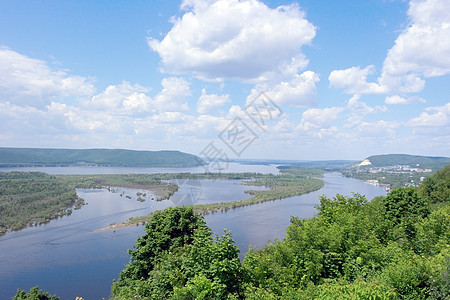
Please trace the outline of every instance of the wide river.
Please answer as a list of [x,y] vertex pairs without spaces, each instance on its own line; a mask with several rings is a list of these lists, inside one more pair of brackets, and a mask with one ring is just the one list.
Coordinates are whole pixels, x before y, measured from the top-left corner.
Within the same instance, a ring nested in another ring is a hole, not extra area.
[[[16,232],[10,232],[0,238],[0,299],[11,299],[17,288],[27,290],[36,285],[41,289],[57,295],[64,300],[82,296],[85,300],[108,298],[113,279],[117,279],[119,273],[129,261],[128,249],[132,248],[137,237],[143,234],[144,226],[137,226],[121,228],[114,231],[95,231],[113,224],[122,222],[133,216],[145,215],[150,212],[188,201],[199,203],[209,203],[244,199],[250,196],[243,191],[256,187],[242,186],[239,181],[213,180],[202,180],[197,182],[179,181],[181,187],[171,200],[158,202],[150,200],[153,195],[149,191],[121,188],[111,191],[105,189],[97,190],[78,190],[78,195],[86,200],[87,205],[68,216],[37,227],[32,227]],[[386,193],[383,189],[365,183],[359,180],[346,178],[337,173],[327,173],[324,177],[325,186],[318,191],[303,195],[230,210],[205,216],[208,225],[216,232],[222,234],[224,228],[231,230],[235,243],[241,249],[241,259],[251,244],[261,248],[270,240],[283,238],[291,216],[310,218],[315,212],[321,195],[332,197],[337,194],[350,195],[354,192],[366,195],[368,200]],[[23,171],[41,171],[53,174],[72,174],[190,172],[203,172],[203,168],[184,169],[174,168],[167,169],[155,168],[120,168],[69,167],[65,168],[14,168]],[[229,172],[247,172],[278,173],[276,166],[230,164]],[[146,193],[144,202],[137,201],[137,192]],[[0,171],[9,171],[13,169],[3,169]]]

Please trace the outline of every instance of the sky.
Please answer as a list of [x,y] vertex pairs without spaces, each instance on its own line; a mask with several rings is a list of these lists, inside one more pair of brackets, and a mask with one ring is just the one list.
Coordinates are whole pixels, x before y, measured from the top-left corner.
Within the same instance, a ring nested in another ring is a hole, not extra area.
[[450,156],[450,0],[342,0],[259,1],[255,0],[114,1],[0,0],[0,147],[73,148],[113,148],[143,150],[177,150],[212,159],[221,158],[308,160],[363,159],[371,155],[395,153],[436,156]]

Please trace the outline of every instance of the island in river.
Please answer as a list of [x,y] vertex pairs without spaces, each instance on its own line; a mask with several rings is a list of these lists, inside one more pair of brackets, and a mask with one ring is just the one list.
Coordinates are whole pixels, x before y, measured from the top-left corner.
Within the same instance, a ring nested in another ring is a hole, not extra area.
[[[194,209],[197,213],[206,214],[259,203],[272,200],[285,198],[299,195],[320,189],[323,185],[323,181],[315,177],[321,177],[323,171],[299,168],[289,168],[277,175],[257,173],[225,173],[221,174],[205,173],[198,174],[184,173],[158,174],[112,174],[90,175],[50,175],[38,172],[0,172],[0,203],[4,209],[0,210],[0,232],[4,233],[10,230],[18,230],[25,227],[41,224],[65,215],[70,215],[74,204],[78,207],[83,203],[76,194],[76,188],[105,188],[118,187],[137,188],[152,191],[156,196],[155,201],[169,199],[178,189],[178,185],[168,181],[175,179],[191,179],[195,180],[208,179],[222,179],[245,180],[250,189],[246,193],[253,195],[249,199],[208,204],[194,205]],[[151,215],[131,218],[125,224],[130,225],[145,224]],[[253,186],[267,186],[269,190],[255,190],[250,188]]]

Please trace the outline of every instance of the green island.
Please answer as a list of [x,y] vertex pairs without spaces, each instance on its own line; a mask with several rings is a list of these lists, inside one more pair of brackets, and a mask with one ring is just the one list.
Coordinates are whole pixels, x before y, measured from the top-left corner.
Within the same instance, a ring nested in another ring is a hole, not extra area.
[[72,207],[79,209],[83,204],[83,200],[77,196],[75,188],[69,184],[61,177],[37,172],[0,172],[0,235],[9,230],[18,230],[30,225],[38,225],[49,221],[72,213]]
[[[284,169],[279,175],[252,173],[202,173],[198,174],[184,173],[143,174],[67,175],[52,175],[36,172],[4,172],[0,173],[0,234],[10,230],[18,230],[31,225],[38,225],[71,213],[73,205],[81,206],[84,201],[76,196],[76,188],[112,188],[117,187],[136,188],[150,191],[159,196],[154,200],[158,201],[169,199],[178,189],[177,185],[167,181],[175,179],[224,179],[245,180],[249,187],[248,193],[254,196],[249,199],[237,201],[194,206],[194,210],[198,213],[206,214],[283,198],[289,197],[306,193],[319,189],[323,186],[323,181],[315,177],[321,177],[323,171],[299,168]],[[139,216],[121,224],[113,225],[110,228],[132,225],[145,224],[152,215],[144,216]],[[264,191],[252,191],[250,185],[266,186],[271,189]]]
[[[265,186],[270,188],[269,190],[257,191],[249,189],[245,192],[254,196],[244,200],[198,205],[192,205],[196,214],[206,214],[225,211],[236,208],[260,203],[299,195],[311,192],[322,188],[324,184],[323,181],[314,177],[323,177],[323,171],[315,169],[306,169],[293,167],[281,170],[279,175],[252,173],[230,173],[216,174],[212,173],[194,174],[185,173],[183,174],[165,174],[167,179],[171,178],[184,179],[220,179],[249,180],[244,183],[249,186]],[[130,218],[128,221],[121,224],[113,225],[106,229],[111,229],[123,226],[145,224],[152,217],[153,213],[143,216]]]
[[[111,300],[154,299],[306,299],[450,299],[450,164],[425,180],[420,188],[410,187],[394,189],[384,197],[378,197],[369,202],[364,196],[357,194],[350,196],[320,197],[317,214],[309,219],[292,218],[284,239],[271,242],[261,249],[250,248],[243,260],[239,260],[239,250],[234,244],[231,232],[225,230],[223,235],[213,234],[201,215],[196,213],[192,207],[174,207],[155,212],[146,224],[144,234],[137,239],[133,249],[129,250],[130,261],[120,273],[118,280],[112,283]],[[34,299],[59,299],[54,295],[50,295],[34,287],[28,292],[19,289],[13,300]]]

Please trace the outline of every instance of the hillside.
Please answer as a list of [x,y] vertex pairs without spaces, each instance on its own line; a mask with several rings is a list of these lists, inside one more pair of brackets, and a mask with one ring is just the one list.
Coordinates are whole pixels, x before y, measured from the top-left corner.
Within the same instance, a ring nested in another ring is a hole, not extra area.
[[388,154],[386,155],[376,155],[368,157],[366,160],[370,161],[370,167],[383,167],[399,165],[407,165],[413,167],[428,168],[435,169],[439,169],[448,164],[450,164],[450,158],[446,157],[442,157],[420,156],[416,155],[396,154]]
[[60,149],[38,148],[6,148],[0,147],[0,167],[42,166],[58,166],[81,165],[95,165],[121,167],[188,167],[200,165],[202,161],[199,157],[178,151],[141,151],[118,149]]

